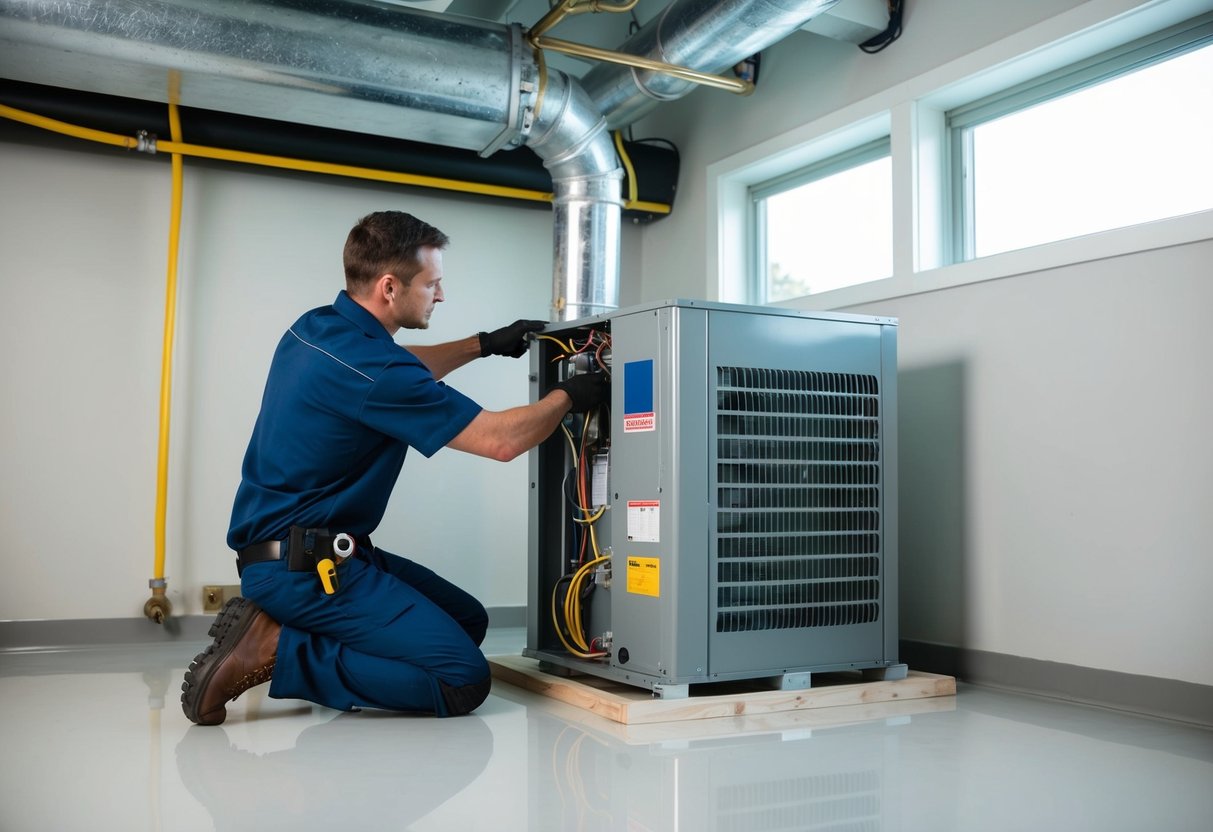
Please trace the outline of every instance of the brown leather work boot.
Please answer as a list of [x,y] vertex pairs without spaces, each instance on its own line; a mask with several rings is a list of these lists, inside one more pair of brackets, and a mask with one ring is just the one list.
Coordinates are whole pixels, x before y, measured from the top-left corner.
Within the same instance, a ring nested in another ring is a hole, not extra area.
[[181,700],[184,713],[191,722],[202,725],[219,725],[226,719],[226,704],[248,689],[269,680],[272,676],[281,626],[250,600],[238,596],[228,601],[208,632],[214,639],[213,644],[195,658],[185,674]]

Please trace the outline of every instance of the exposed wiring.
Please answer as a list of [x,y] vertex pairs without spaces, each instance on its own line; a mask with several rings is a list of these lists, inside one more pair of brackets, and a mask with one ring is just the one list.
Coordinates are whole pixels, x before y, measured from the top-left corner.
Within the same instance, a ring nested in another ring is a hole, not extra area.
[[572,352],[572,348],[559,339],[549,335],[543,334],[539,334],[535,336],[537,339],[548,340],[557,344],[566,354]]
[[626,175],[628,192],[625,206],[636,203],[637,199],[637,187],[635,171],[630,158],[625,149],[622,133],[616,130],[613,134],[614,143],[621,161],[626,171]]
[[605,656],[606,652],[592,652],[587,649],[580,649],[569,642],[560,626],[557,611],[557,599],[561,583],[569,580],[571,576],[563,576],[558,582],[554,589],[551,601],[551,614],[558,638],[569,653],[580,658],[601,658]]
[[[594,453],[600,439],[591,440],[594,412],[587,412],[580,421],[562,421],[561,426],[573,464],[566,472],[561,489],[572,510],[566,530],[569,535],[569,572],[560,576],[552,588],[551,605],[552,622],[561,643],[570,654],[579,658],[596,659],[609,655],[600,638],[587,639],[585,631],[585,607],[595,586],[593,578],[598,567],[610,561],[610,555],[603,555],[598,544],[595,525],[606,513],[607,505],[593,506],[590,483]],[[606,370],[603,352],[610,347],[610,337],[604,331],[592,328],[568,334],[563,339],[548,335],[537,336],[554,343],[560,352],[551,360],[572,362],[576,357],[593,355],[593,360],[601,369]],[[600,649],[594,649],[593,644],[600,644]]]
[[[570,450],[575,457],[576,454],[576,446],[571,432],[562,421],[560,426],[569,444]],[[567,479],[567,473],[566,475],[566,481]]]
[[625,169],[628,186],[628,194],[623,206],[624,210],[650,211],[660,213],[669,213],[672,207],[659,203],[638,200],[638,183],[634,166],[624,144],[622,131],[615,131],[613,135],[617,153]]
[[610,346],[610,338],[608,337],[601,342],[595,352],[595,359],[599,366],[608,377],[611,375],[611,370],[605,363],[602,358],[602,353],[603,349]]
[[902,23],[904,0],[886,0],[889,13],[889,23],[885,31],[858,45],[861,50],[869,54],[874,54],[883,50],[899,38],[902,33]]
[[598,508],[591,516],[584,518],[573,518],[574,522],[582,524],[591,524],[597,521],[605,512],[607,506],[603,505]]
[[591,652],[583,633],[581,600],[584,581],[593,574],[597,566],[610,560],[610,558],[600,556],[581,565],[569,579],[569,583],[564,600],[564,613],[565,623],[570,635],[579,650],[587,654]]

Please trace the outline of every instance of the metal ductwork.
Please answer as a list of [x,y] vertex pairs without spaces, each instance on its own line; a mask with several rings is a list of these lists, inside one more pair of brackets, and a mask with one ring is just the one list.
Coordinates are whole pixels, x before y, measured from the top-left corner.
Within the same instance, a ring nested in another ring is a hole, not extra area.
[[12,79],[132,98],[156,101],[475,150],[486,156],[504,147],[530,146],[553,175],[555,248],[553,317],[562,321],[617,307],[622,173],[604,119],[577,83],[558,71],[541,69],[519,26],[455,18],[359,0],[339,3],[293,0],[0,0],[0,74]]
[[[607,128],[631,123],[660,101],[679,98],[695,86],[690,81],[612,64],[598,65],[579,82],[542,64],[519,26],[434,14],[366,0],[0,0],[0,76],[18,81],[197,108],[477,151],[485,157],[503,148],[530,146],[552,175],[555,244],[552,319],[569,321],[618,307],[622,171]],[[707,72],[720,72],[788,35],[838,0],[676,0],[618,50]]]
[[[626,41],[617,51],[674,64],[709,73],[721,73],[741,61],[778,42],[836,4],[839,0],[674,0],[663,11]],[[582,78],[582,85],[600,112],[606,115],[611,130],[631,124],[661,102],[682,97],[696,87],[693,83],[667,75],[611,64],[599,64]]]

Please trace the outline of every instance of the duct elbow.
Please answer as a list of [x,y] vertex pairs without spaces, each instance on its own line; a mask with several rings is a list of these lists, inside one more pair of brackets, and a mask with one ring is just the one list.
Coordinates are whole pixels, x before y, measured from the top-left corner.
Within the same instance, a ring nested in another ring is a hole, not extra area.
[[604,117],[577,83],[560,72],[550,72],[539,116],[527,142],[553,176],[554,242],[552,320],[569,320],[610,311],[618,307],[623,173]]
[[554,183],[590,177],[622,177],[619,161],[608,132],[606,119],[578,83],[561,72],[549,70],[544,98],[538,105],[536,122],[526,142],[541,159],[552,175]]

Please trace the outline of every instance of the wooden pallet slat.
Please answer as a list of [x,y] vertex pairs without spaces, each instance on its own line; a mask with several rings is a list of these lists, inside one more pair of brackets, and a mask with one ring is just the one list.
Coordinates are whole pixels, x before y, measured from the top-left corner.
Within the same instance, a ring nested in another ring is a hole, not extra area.
[[813,708],[822,708],[956,695],[955,677],[911,671],[904,680],[858,682],[835,676],[824,680],[814,676],[815,687],[803,690],[763,690],[696,695],[683,699],[668,700],[654,699],[649,691],[593,676],[564,677],[541,672],[537,660],[512,656],[497,656],[489,659],[494,678],[535,693],[555,699],[623,724],[638,724],[774,713]]

